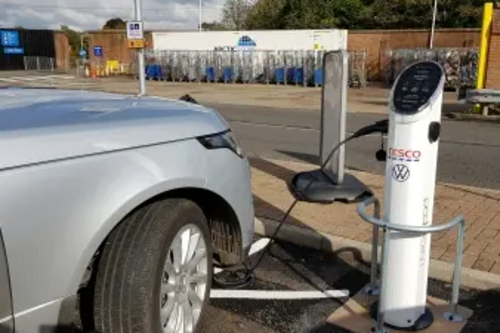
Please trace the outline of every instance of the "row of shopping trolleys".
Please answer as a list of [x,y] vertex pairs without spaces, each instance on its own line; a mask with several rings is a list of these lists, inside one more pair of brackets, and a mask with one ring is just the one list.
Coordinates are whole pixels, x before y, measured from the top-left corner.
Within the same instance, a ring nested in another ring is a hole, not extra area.
[[323,81],[323,69],[317,69],[311,70],[309,74],[303,67],[278,67],[273,70],[267,69],[260,71],[256,71],[251,69],[226,66],[221,68],[211,67],[212,66],[200,68],[196,66],[187,66],[183,68],[176,68],[169,66],[154,64],[149,64],[145,66],[145,75],[147,80],[181,82],[185,81],[190,82],[229,83],[257,83],[290,84],[308,86],[321,86]]

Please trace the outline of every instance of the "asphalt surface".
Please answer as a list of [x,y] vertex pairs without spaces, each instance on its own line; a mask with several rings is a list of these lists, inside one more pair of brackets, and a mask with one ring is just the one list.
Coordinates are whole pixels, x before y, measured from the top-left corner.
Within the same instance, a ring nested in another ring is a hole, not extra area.
[[[201,332],[208,333],[335,333],[350,333],[344,329],[325,323],[328,317],[349,299],[291,300],[266,300],[236,299],[212,299],[210,307],[202,326]],[[356,259],[356,252],[347,251],[332,255],[278,241],[256,270],[256,283],[244,289],[296,291],[335,289],[349,289],[350,295],[354,295],[369,283],[369,267]],[[459,303],[475,312],[461,333],[488,333],[500,331],[500,320],[497,309],[500,299],[500,292],[483,292],[467,289],[462,289]],[[447,284],[431,280],[429,286],[429,295],[448,301],[451,294],[451,287]],[[254,261],[260,253],[252,257]]]
[[[319,159],[320,111],[283,109],[221,104],[207,105],[214,108],[226,118],[235,132],[243,147],[249,155],[256,155],[264,157],[306,162],[318,163]],[[442,134],[440,143],[437,175],[438,181],[500,190],[500,124],[451,121],[444,119],[442,123]],[[348,168],[380,174],[384,174],[384,163],[376,162],[375,153],[380,147],[381,141],[379,134],[374,136],[358,139],[347,144],[346,155],[346,163]],[[349,113],[347,119],[347,130],[351,133],[362,127],[384,118],[383,115],[363,113]]]

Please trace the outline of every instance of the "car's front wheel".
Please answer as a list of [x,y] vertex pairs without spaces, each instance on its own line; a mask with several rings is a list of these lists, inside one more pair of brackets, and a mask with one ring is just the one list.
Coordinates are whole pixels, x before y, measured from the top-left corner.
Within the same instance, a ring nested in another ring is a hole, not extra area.
[[195,332],[205,309],[210,292],[212,276],[212,255],[208,223],[201,209],[191,201],[183,199],[169,199],[149,204],[133,213],[111,234],[104,247],[102,257],[98,265],[94,298],[94,318],[96,330],[102,333],[129,332],[134,333],[150,332],[154,333],[165,332],[180,333]]

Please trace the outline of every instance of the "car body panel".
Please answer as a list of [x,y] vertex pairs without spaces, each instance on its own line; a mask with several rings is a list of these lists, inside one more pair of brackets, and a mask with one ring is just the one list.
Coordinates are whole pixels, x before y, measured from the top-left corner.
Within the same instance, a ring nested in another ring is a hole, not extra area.
[[[247,159],[237,159],[231,158],[232,152],[224,149],[215,151],[207,155],[207,187],[221,196],[228,202],[235,212],[239,221],[245,221],[241,225],[242,241],[244,249],[250,246],[253,241],[254,235],[254,210],[251,183],[251,171],[249,163]],[[220,170],[224,170],[224,174],[221,174]],[[220,180],[222,176],[224,181]]]
[[[75,291],[92,256],[105,237],[122,218],[141,203],[157,194],[173,189],[186,187],[205,188],[206,180],[206,151],[195,139],[158,146],[103,155],[0,172],[0,211],[2,215],[0,226],[3,233],[10,270],[12,291],[14,299],[14,314],[50,301],[68,296]],[[172,163],[171,156],[177,156],[176,163]]]
[[0,161],[0,170],[14,167],[108,152],[175,141],[219,132],[227,129],[227,123],[213,110],[185,102],[151,97],[136,98],[132,96],[82,91],[69,91],[48,90],[44,91],[19,89],[21,90],[0,90],[0,150],[2,154]]
[[[254,221],[248,160],[237,155],[229,149],[205,149],[194,136],[212,134],[228,130],[227,124],[216,112],[196,105],[153,98],[144,99],[129,118],[73,124],[46,121],[46,126],[20,124],[14,125],[13,116],[2,116],[3,112],[19,111],[19,104],[7,106],[0,97],[0,147],[5,158],[0,158],[0,230],[3,235],[6,256],[9,264],[12,310],[16,331],[25,333],[38,332],[43,327],[48,329],[59,322],[64,301],[73,299],[92,258],[111,230],[139,205],[160,194],[177,189],[201,189],[212,192],[225,200],[237,216],[242,233],[243,247],[248,248],[252,243]],[[62,99],[78,105],[90,105],[77,93],[78,98],[58,97],[56,104]],[[175,110],[172,105],[181,105],[186,109]],[[114,96],[104,95],[103,100],[113,100]],[[170,116],[164,116],[161,110],[171,111]],[[1,122],[12,120],[10,127]],[[102,119],[114,116],[102,113]],[[84,97],[93,100],[90,93]]]
[[8,333],[13,331],[13,313],[9,273],[8,264],[3,241],[3,236],[0,230],[0,333]]

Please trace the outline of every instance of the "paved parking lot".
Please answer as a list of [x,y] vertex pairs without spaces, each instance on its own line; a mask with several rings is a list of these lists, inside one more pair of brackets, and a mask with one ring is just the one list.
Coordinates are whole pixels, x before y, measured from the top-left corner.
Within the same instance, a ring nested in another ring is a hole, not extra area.
[[[292,332],[303,333],[323,332],[342,333],[351,332],[326,322],[329,316],[346,304],[350,297],[316,299],[262,300],[237,298],[239,293],[234,291],[233,298],[213,298],[202,328],[203,333],[259,332],[270,333]],[[359,260],[358,253],[350,248],[333,256],[287,243],[278,243],[257,269],[255,282],[250,288],[257,295],[259,290],[281,291],[281,296],[288,296],[294,291],[345,290],[352,296],[359,292],[368,282],[369,267]],[[241,137],[246,150],[257,155],[272,155],[279,151],[288,151],[292,145],[296,150],[281,155],[298,155],[299,159],[316,158],[318,136],[317,127],[318,113],[314,116],[307,110],[288,111],[286,117],[280,109],[251,111],[252,107],[233,107],[227,103],[220,109]],[[446,165],[455,168],[463,167],[468,172],[450,171],[457,183],[469,182],[498,188],[494,159],[486,159],[498,150],[494,135],[496,129],[489,125],[460,125],[448,123],[449,128],[460,128],[460,131],[448,131],[448,142],[443,142],[444,161],[441,170],[447,171]],[[496,222],[491,222],[498,214],[498,197],[487,197],[489,220],[486,220],[485,209],[478,212],[473,226],[468,234],[474,238],[469,240],[468,255],[478,257],[487,245],[492,249],[481,260],[481,265],[487,271],[500,262],[496,234],[500,240],[500,232]],[[462,331],[467,333],[500,332],[500,320],[497,309],[500,304],[500,293],[496,291],[487,292],[467,289],[462,291],[461,304],[474,312],[473,316]],[[364,164],[367,157],[373,159],[373,149],[378,143],[378,138],[369,138],[369,143],[364,151],[357,145],[352,163],[363,169],[376,170],[379,164]],[[71,77],[50,79],[37,77],[36,81],[80,88],[88,88],[86,84],[104,89],[108,81],[75,80]],[[278,204],[272,207],[274,202],[286,205],[287,201],[278,196],[266,196],[257,192],[257,208],[266,206],[268,211],[282,213]],[[272,175],[284,184],[285,175],[295,170],[287,170],[281,165],[263,161],[252,164],[263,173],[270,170],[280,171]],[[432,280],[429,287],[430,295],[447,300],[450,293],[450,285]],[[349,115],[358,124],[379,115],[361,115],[356,118]],[[274,183],[267,178],[262,178],[259,188],[272,187]],[[472,138],[469,143],[456,142],[455,134]],[[447,198],[444,204],[457,208],[458,198]],[[313,219],[312,214],[297,215],[298,222]],[[364,236],[350,224],[344,231]],[[153,83],[158,92],[173,86]],[[483,235],[480,242],[475,240],[474,227]],[[292,128],[290,122],[311,127],[306,129]],[[317,100],[317,96],[295,96],[310,104],[306,98]],[[15,78],[15,81],[32,82],[31,77]],[[136,92],[136,82],[128,82],[127,87]],[[449,239],[445,239],[442,255],[447,253]],[[242,97],[228,92],[226,98],[240,99]],[[253,124],[245,118],[256,119],[262,124]],[[348,221],[353,221],[356,214],[346,215]],[[284,193],[284,186],[277,189],[274,193]],[[472,192],[468,198],[483,196]],[[192,91],[196,99],[196,86],[191,86]],[[296,134],[299,130],[310,131],[305,134]],[[373,183],[377,175],[369,175]],[[177,97],[181,93],[169,91]],[[480,163],[482,168],[476,167],[473,163]],[[262,103],[270,104],[264,97]],[[324,216],[334,216],[327,211]],[[295,134],[286,135],[291,129]],[[327,221],[330,227],[334,222]],[[327,219],[314,218],[318,221]],[[475,257],[474,263],[479,262]]]
[[[347,302],[349,298],[333,299],[263,300],[241,299],[212,299],[207,318],[203,324],[201,332],[212,333],[346,333],[353,332],[328,323],[327,318]],[[369,283],[369,267],[364,263],[358,261],[356,252],[348,249],[335,255],[329,255],[309,249],[282,242],[277,242],[256,272],[256,283],[246,289],[261,290],[274,290],[287,291],[342,290],[347,289],[352,297]],[[497,308],[500,304],[500,293],[495,291],[485,292],[467,289],[462,291],[460,304],[472,310],[473,315],[461,333],[490,333],[499,331],[500,323]],[[440,299],[448,300],[451,293],[450,285],[436,281],[430,281],[429,294]]]

